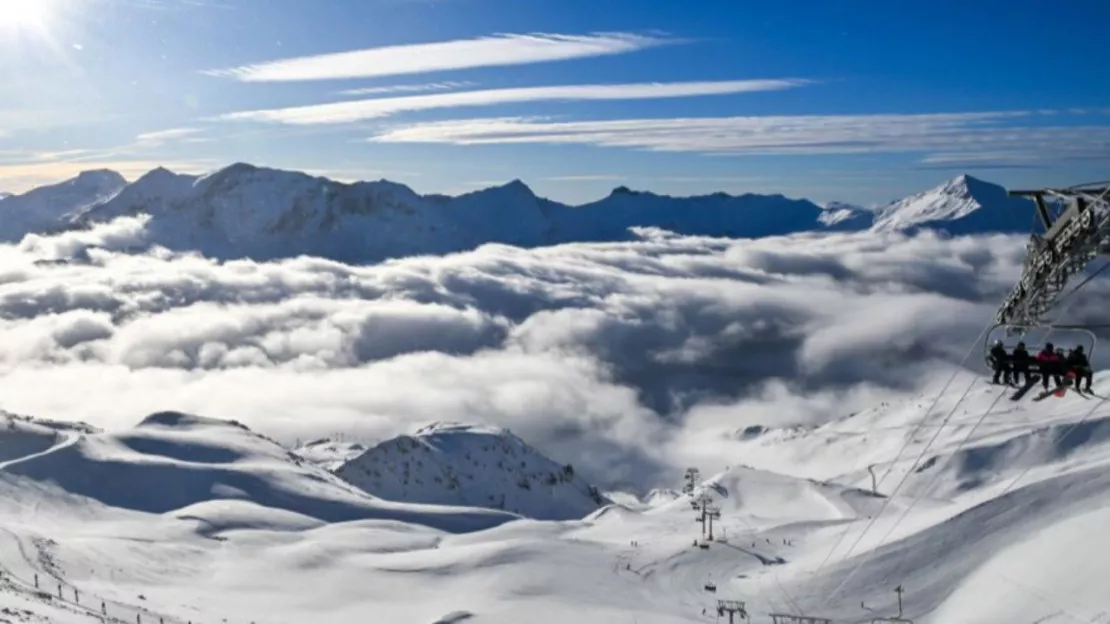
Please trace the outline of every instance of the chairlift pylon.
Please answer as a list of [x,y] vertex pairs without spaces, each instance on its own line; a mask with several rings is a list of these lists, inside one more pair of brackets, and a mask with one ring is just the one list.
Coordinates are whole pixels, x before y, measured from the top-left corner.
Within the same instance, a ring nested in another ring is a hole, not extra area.
[[1062,189],[1010,190],[1008,195],[1030,198],[1035,206],[1038,225],[1031,234],[1020,279],[996,313],[996,321],[1000,326],[1042,327],[1050,324],[1048,318],[1073,277],[1082,274],[1096,258],[1110,253],[1110,182],[1074,186]]

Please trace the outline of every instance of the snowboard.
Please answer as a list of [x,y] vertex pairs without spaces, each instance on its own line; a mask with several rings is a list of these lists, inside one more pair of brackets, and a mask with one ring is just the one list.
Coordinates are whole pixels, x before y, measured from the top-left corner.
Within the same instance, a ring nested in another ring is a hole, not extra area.
[[1010,400],[1017,401],[1023,398],[1041,379],[1039,375],[1032,375],[1027,382],[1011,395]]

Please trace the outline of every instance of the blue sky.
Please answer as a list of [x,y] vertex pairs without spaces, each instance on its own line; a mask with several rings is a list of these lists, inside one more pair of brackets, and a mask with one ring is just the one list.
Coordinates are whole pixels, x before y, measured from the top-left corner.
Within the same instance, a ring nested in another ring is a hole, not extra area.
[[307,171],[346,180],[390,178],[423,192],[459,193],[520,178],[542,195],[569,202],[589,202],[620,184],[677,195],[711,192],[776,192],[823,201],[884,202],[965,172],[1014,187],[1065,184],[1110,178],[1110,71],[1099,31],[1110,18],[1110,3],[1097,0],[788,1],[558,0],[0,0],[0,190],[20,191],[92,168],[112,168],[132,179],[154,166],[199,173],[237,161]]

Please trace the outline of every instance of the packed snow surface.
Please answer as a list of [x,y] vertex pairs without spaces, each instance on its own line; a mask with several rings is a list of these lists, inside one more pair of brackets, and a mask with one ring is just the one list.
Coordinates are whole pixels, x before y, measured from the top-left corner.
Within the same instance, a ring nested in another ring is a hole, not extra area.
[[[7,415],[0,429],[0,561],[4,567],[0,604],[9,621],[93,622],[102,608],[123,621],[161,617],[167,621],[362,622],[371,610],[380,621],[403,622],[704,622],[715,617],[716,599],[744,600],[755,622],[766,622],[768,612],[802,612],[858,623],[895,610],[894,586],[903,584],[906,615],[923,624],[1053,620],[1067,613],[1081,621],[1099,621],[1110,607],[1104,581],[1110,571],[1109,544],[1105,529],[1110,501],[1110,410],[1098,399],[1077,396],[1012,403],[1008,391],[967,375],[944,394],[882,405],[816,426],[743,433],[744,463],[705,478],[690,495],[657,490],[644,505],[590,505],[549,491],[542,494],[567,518],[539,520],[466,506],[466,488],[404,487],[397,474],[475,476],[474,497],[500,490],[526,513],[544,509],[508,479],[486,472],[482,457],[517,457],[530,467],[555,468],[513,436],[495,428],[442,423],[366,450],[339,470],[365,468],[382,474],[363,483],[395,498],[390,502],[358,489],[240,424],[177,413],[153,414],[129,430],[110,432]],[[719,511],[712,542],[704,541],[692,502],[704,493]],[[421,473],[414,462],[438,460],[448,463]],[[1110,375],[1099,373],[1094,390],[1110,390]],[[401,499],[435,499],[435,506]],[[869,467],[880,478],[874,493]]]

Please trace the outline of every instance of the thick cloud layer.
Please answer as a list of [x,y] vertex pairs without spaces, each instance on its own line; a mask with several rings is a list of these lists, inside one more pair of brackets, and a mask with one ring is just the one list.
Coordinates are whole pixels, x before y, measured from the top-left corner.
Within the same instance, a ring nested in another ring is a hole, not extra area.
[[[1004,236],[963,239],[863,234],[817,235],[745,240],[679,237],[648,230],[637,243],[569,245],[527,251],[493,244],[464,254],[407,259],[361,268],[307,257],[271,263],[213,261],[194,255],[125,253],[143,238],[142,221],[121,220],[88,232],[27,238],[18,246],[0,247],[0,408],[46,417],[83,419],[105,427],[127,427],[154,410],[176,409],[235,419],[288,441],[340,431],[369,442],[438,420],[478,421],[507,426],[559,460],[573,462],[601,484],[646,487],[674,484],[688,461],[736,464],[728,449],[736,431],[750,425],[788,426],[826,421],[899,394],[919,392],[925,384],[950,374],[1017,278],[1025,241]],[[1106,307],[1097,284],[1077,308],[1085,315]]]

